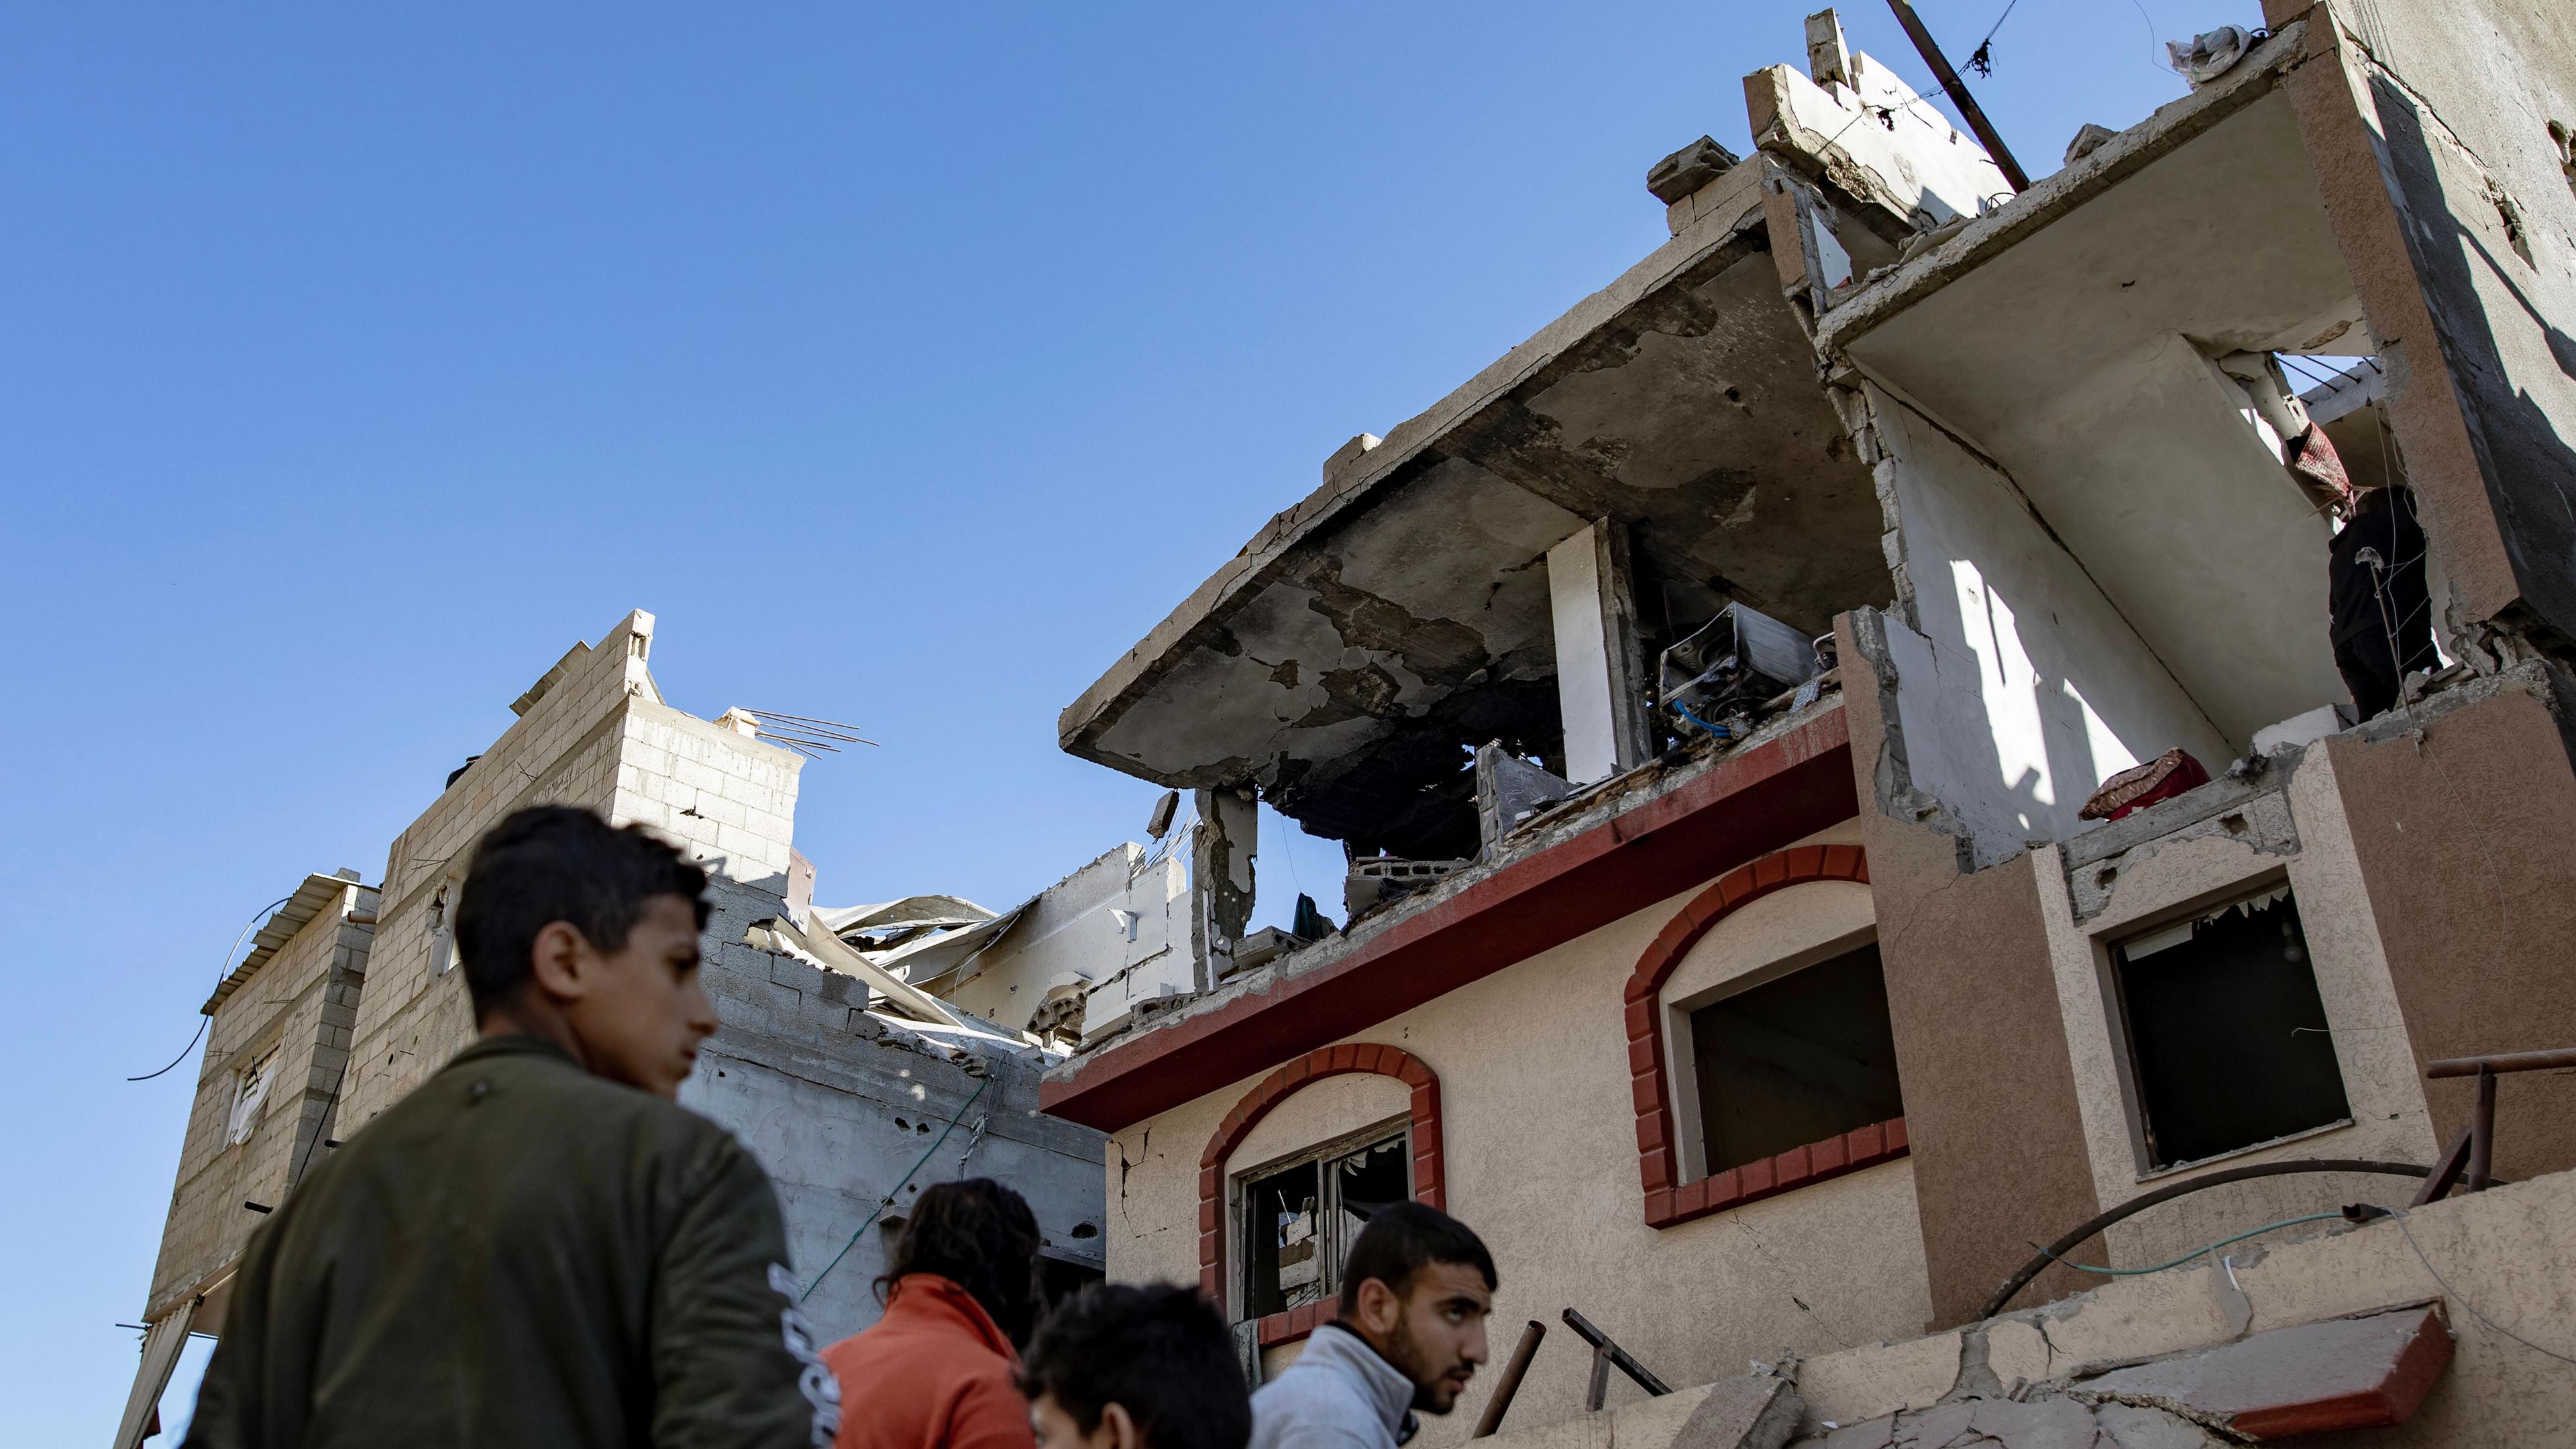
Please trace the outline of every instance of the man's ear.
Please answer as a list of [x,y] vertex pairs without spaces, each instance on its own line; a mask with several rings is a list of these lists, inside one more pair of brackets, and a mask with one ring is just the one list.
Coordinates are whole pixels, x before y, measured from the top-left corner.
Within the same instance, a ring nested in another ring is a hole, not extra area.
[[546,998],[556,1001],[572,1001],[588,995],[595,982],[591,969],[595,956],[581,932],[567,921],[552,921],[540,929],[531,945],[531,978],[533,986]]
[[1403,1304],[1399,1296],[1382,1280],[1373,1277],[1363,1279],[1353,1292],[1352,1320],[1373,1338],[1382,1338],[1392,1333],[1402,1316]]
[[1113,1401],[1103,1407],[1100,1417],[1100,1429],[1106,1432],[1105,1442],[1100,1443],[1100,1449],[1145,1449],[1144,1438],[1133,1418],[1123,1405]]

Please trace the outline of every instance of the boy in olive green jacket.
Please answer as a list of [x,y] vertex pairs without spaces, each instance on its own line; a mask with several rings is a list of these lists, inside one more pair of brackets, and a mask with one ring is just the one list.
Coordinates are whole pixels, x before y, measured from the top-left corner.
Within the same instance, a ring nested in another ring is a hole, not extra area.
[[477,844],[457,913],[457,942],[481,1037],[316,1168],[248,1245],[188,1434],[186,1449],[454,1449],[829,1445],[838,1424],[838,1392],[799,1315],[775,1194],[763,1171],[730,1135],[673,1100],[717,1017],[697,978],[705,873],[638,828],[614,829],[587,810],[543,806],[515,813]]

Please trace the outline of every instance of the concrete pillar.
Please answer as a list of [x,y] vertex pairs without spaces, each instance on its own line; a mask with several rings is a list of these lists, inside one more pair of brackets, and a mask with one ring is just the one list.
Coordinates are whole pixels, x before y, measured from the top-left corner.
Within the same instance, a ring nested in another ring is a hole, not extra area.
[[1196,989],[1207,990],[1231,971],[1235,945],[1246,932],[1254,903],[1258,816],[1257,796],[1247,787],[1195,791],[1198,820],[1193,828],[1191,866],[1192,946],[1199,973]]
[[1547,559],[1567,779],[1576,784],[1592,783],[1641,765],[1650,754],[1647,708],[1629,575],[1625,528],[1606,518],[1550,548]]

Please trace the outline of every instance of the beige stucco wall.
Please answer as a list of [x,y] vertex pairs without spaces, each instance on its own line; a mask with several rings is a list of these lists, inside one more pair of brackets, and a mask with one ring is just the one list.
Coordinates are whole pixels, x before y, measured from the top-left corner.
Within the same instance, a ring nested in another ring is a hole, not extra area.
[[[2284,855],[2222,832],[2133,849],[2120,856],[2109,906],[2090,920],[2077,922],[2058,846],[2032,854],[2096,1188],[2101,1203],[2116,1204],[2169,1181],[2251,1163],[2297,1158],[2366,1158],[2417,1163],[2430,1161],[2438,1147],[2326,749],[2310,748],[2301,757],[2285,788],[2299,848]],[[2351,1123],[2154,1175],[2142,1170],[2131,1129],[2132,1105],[2121,1075],[2118,1029],[2106,1005],[2109,944],[2195,905],[2266,887],[2285,878],[2293,891],[2352,1114]],[[2210,1189],[2144,1212],[2107,1233],[2113,1267],[2158,1263],[2249,1227],[2359,1201],[2411,1197],[2415,1182],[2383,1175],[2299,1174]]]
[[[1658,1232],[1644,1224],[1622,1006],[1624,984],[1649,942],[1696,891],[1675,896],[1348,1038],[1401,1046],[1440,1075],[1449,1209],[1478,1230],[1495,1254],[1502,1279],[1492,1329],[1496,1357],[1506,1354],[1529,1318],[1555,1325],[1515,1404],[1515,1426],[1566,1417],[1578,1411],[1589,1361],[1557,1316],[1574,1305],[1671,1383],[1703,1382],[1788,1350],[1812,1354],[1919,1333],[1931,1312],[1909,1163],[1903,1160]],[[1277,1063],[1263,1062],[1238,1082],[1114,1134],[1108,1148],[1108,1272],[1114,1280],[1195,1280],[1198,1158],[1228,1110]],[[1400,1111],[1400,1099],[1352,1078],[1333,1078],[1286,1099],[1237,1150],[1232,1163],[1244,1167]],[[1489,1388],[1490,1374],[1471,1389],[1455,1414],[1425,1429],[1426,1445],[1463,1440]],[[1857,839],[1856,822],[1812,838],[1836,843]],[[1622,1380],[1611,1388],[1614,1405],[1640,1396]],[[1744,941],[1785,939],[1748,924]]]
[[1816,881],[1793,886],[1755,900],[1723,918],[1687,950],[1658,995],[1665,1023],[1667,1087],[1674,1110],[1674,1128],[1681,1183],[1707,1176],[1690,1021],[1690,1011],[1716,997],[1756,987],[1861,944],[1871,937],[1875,925],[1870,887],[1856,882]]

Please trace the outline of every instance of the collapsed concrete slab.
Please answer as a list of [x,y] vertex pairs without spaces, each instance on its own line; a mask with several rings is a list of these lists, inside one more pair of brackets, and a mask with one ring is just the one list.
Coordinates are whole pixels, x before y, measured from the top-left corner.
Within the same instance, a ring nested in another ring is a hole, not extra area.
[[[1763,206],[1778,168],[1758,159],[1722,171],[1703,154],[1700,216],[1669,243],[1374,448],[1343,456],[1324,487],[1278,517],[1063,713],[1058,729],[1066,750],[1160,784],[1206,788],[1251,785],[1283,814],[1363,855],[1463,859],[1479,845],[1464,752],[1496,740],[1566,776],[1565,750],[1594,725],[1589,715],[1569,725],[1560,688],[1567,638],[1558,626],[1565,542],[1598,526],[1614,529],[1623,567],[1586,575],[1587,628],[1613,631],[1587,698],[1605,715],[1632,708],[1629,682],[1662,638],[1739,600],[1814,636],[1842,609],[1888,592],[1876,493],[1819,387],[1800,314],[1782,294]],[[1635,723],[1602,725],[1599,775],[1635,766],[1653,747]]]

